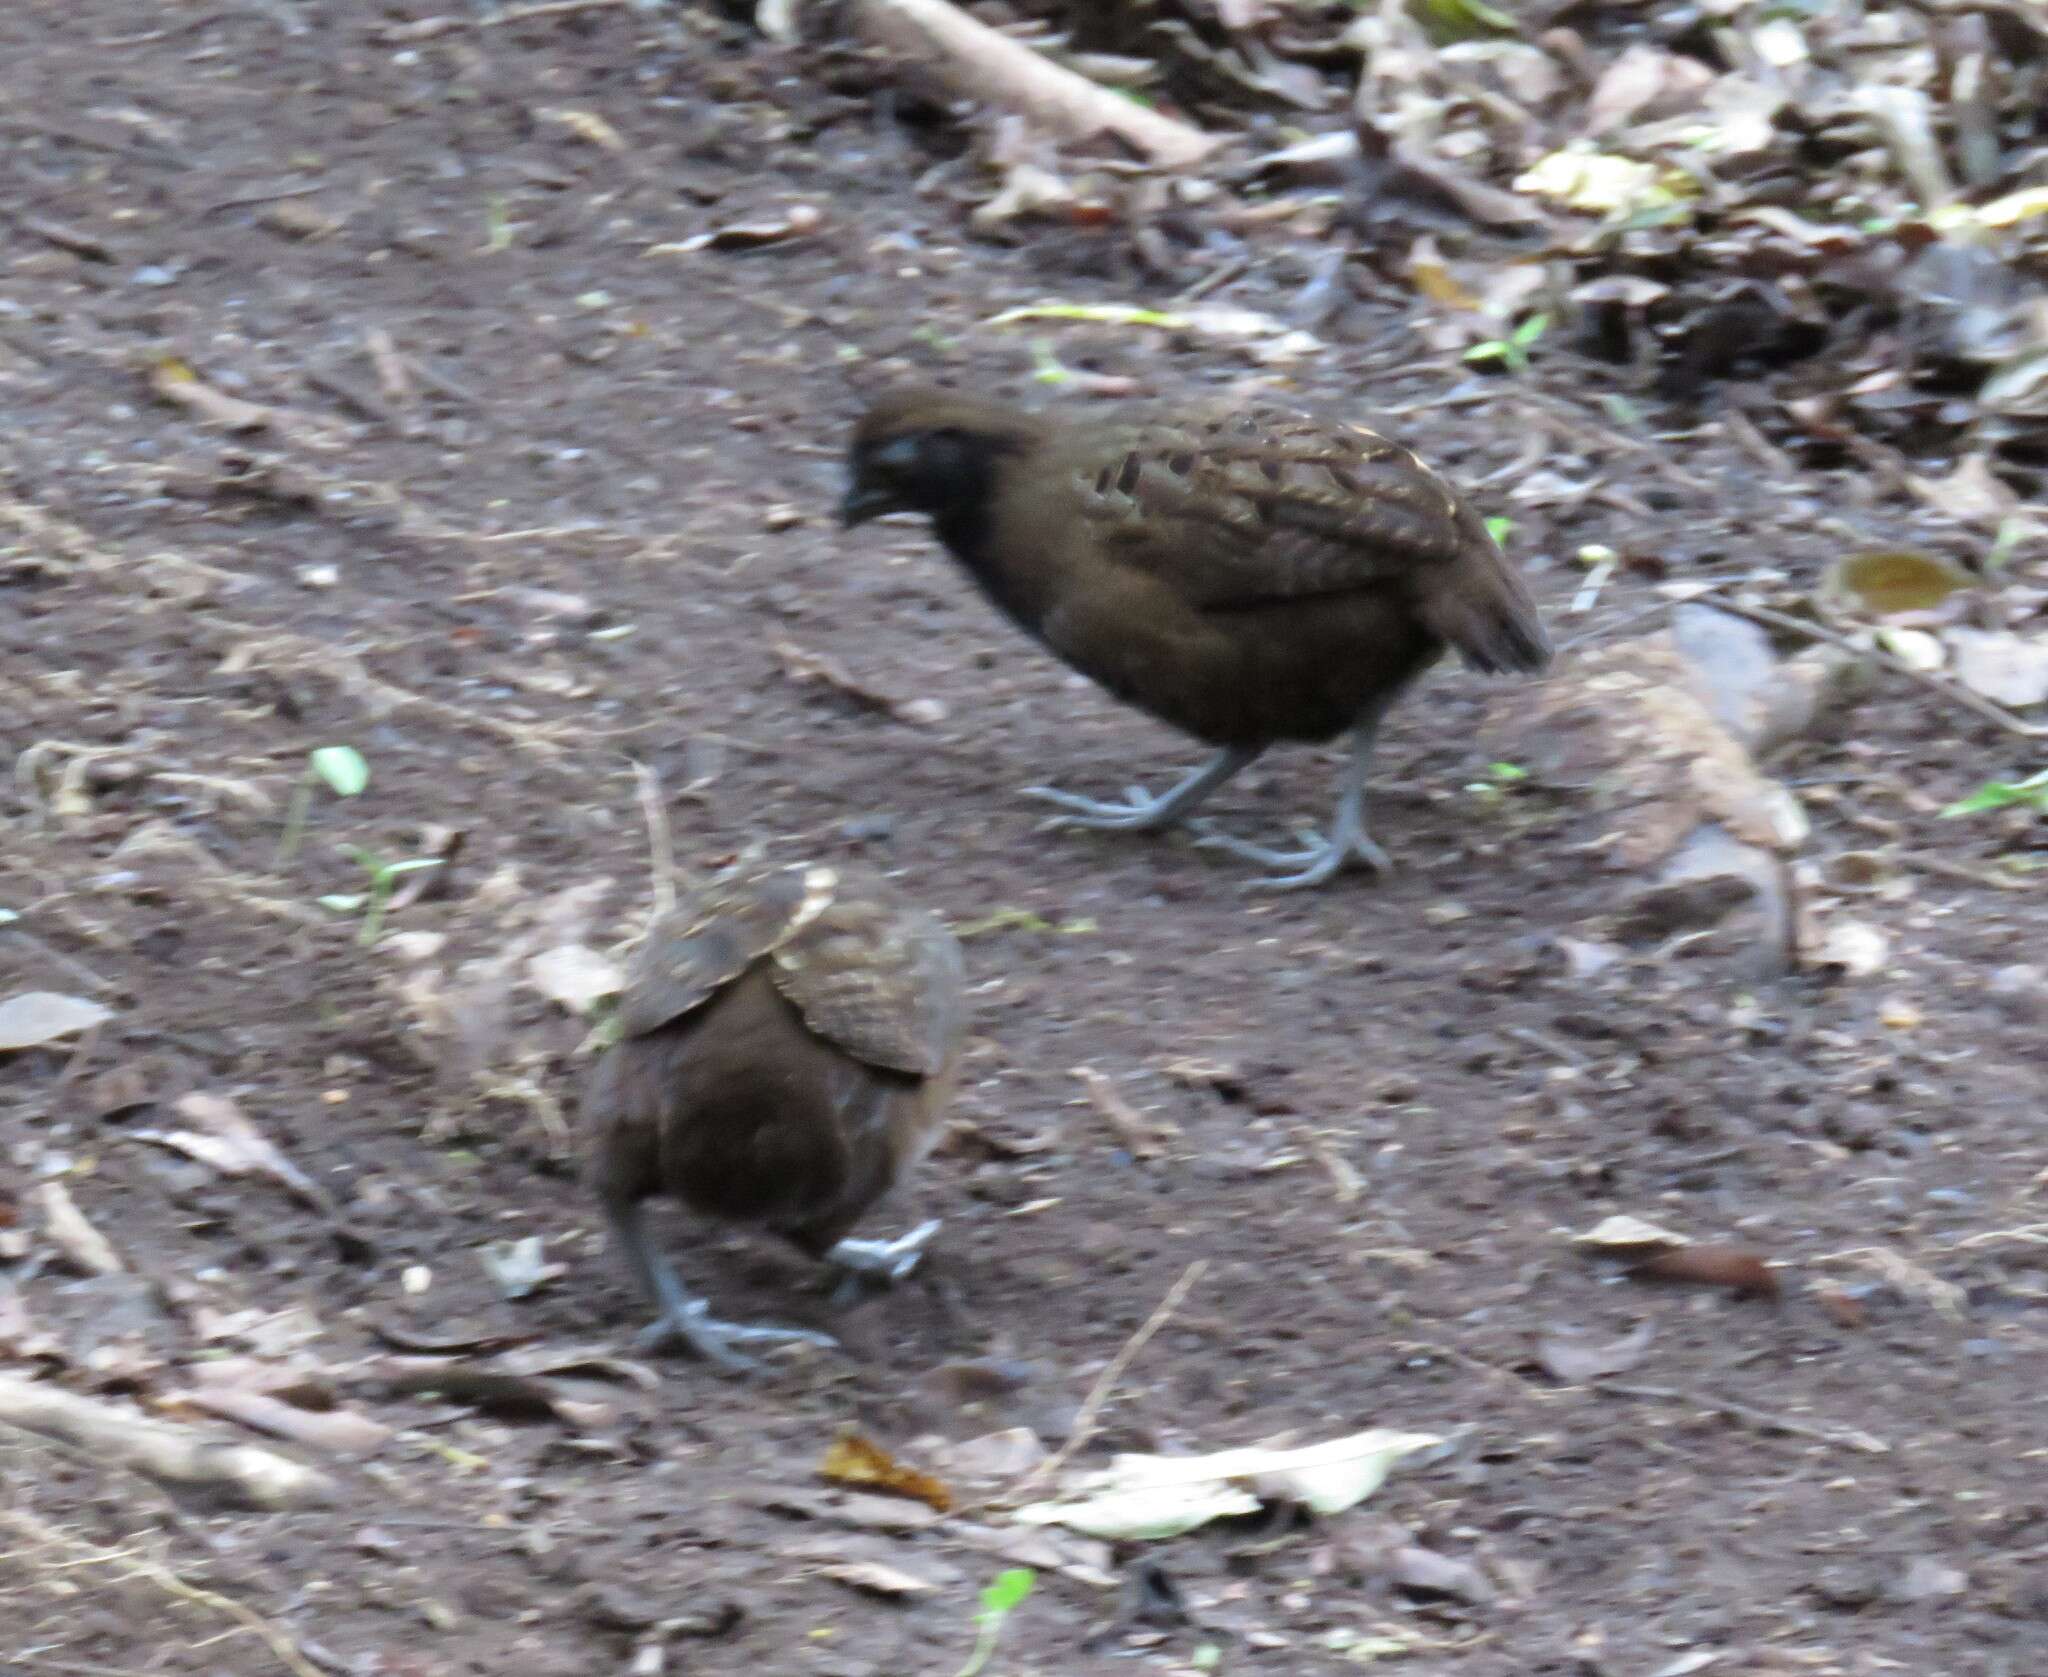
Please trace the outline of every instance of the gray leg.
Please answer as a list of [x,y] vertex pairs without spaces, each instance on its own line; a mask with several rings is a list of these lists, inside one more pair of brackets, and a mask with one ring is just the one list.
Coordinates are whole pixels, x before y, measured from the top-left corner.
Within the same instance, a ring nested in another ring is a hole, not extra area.
[[1056,804],[1071,813],[1054,818],[1053,824],[1111,831],[1152,831],[1162,829],[1183,818],[1258,757],[1263,747],[1230,747],[1221,751],[1208,763],[1192,771],[1167,791],[1148,798],[1140,788],[1131,788],[1123,801],[1103,801],[1045,786],[1027,788],[1023,795]]
[[637,1337],[643,1350],[663,1349],[680,1341],[710,1361],[730,1369],[747,1370],[758,1365],[733,1347],[743,1343],[804,1343],[830,1348],[837,1344],[830,1336],[809,1330],[729,1323],[711,1317],[707,1302],[687,1295],[671,1267],[656,1251],[647,1232],[643,1205],[637,1202],[608,1208],[614,1237],[647,1296],[658,1304],[661,1315]]
[[1206,831],[1195,841],[1201,847],[1221,849],[1264,865],[1290,871],[1252,882],[1248,890],[1287,890],[1316,886],[1332,878],[1354,855],[1378,872],[1391,872],[1392,862],[1365,827],[1364,796],[1377,729],[1386,706],[1382,705],[1357,723],[1352,730],[1350,758],[1343,772],[1329,837],[1305,832],[1300,849],[1284,850],[1256,845],[1228,835]]

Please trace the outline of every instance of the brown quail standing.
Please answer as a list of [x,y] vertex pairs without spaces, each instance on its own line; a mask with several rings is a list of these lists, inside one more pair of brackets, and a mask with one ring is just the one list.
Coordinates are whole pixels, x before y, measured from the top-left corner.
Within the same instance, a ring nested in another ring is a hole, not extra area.
[[737,870],[698,890],[654,926],[633,961],[618,1010],[619,1037],[594,1067],[584,1100],[587,1171],[619,1246],[660,1316],[642,1338],[653,1345],[682,1341],[719,1364],[748,1366],[738,1344],[796,1340],[830,1345],[829,1337],[803,1330],[722,1322],[686,1291],[648,1238],[643,1201],[665,1193],[704,1215],[773,1230],[810,1255],[849,1270],[895,1280],[910,1269],[939,1225],[932,1221],[891,1242],[846,1239],[861,1216],[919,1161],[937,1134],[966,1026],[960,944],[939,920],[871,882],[854,883],[819,865]]
[[1382,870],[1389,862],[1364,825],[1364,791],[1377,727],[1402,692],[1450,646],[1482,672],[1535,672],[1548,662],[1551,647],[1532,598],[1475,511],[1413,453],[1361,427],[1261,406],[1203,417],[1057,418],[946,390],[909,389],[885,395],[857,422],[842,516],[848,527],[890,512],[919,512],[996,608],[1062,660],[1124,701],[1219,749],[1214,759],[1159,795],[1104,802],[1041,786],[1029,794],[1061,805],[1070,824],[1116,830],[1158,830],[1181,819],[1275,742],[1351,738],[1351,752],[1328,835],[1305,834],[1300,849],[1274,850],[1208,831],[1199,840],[1284,871],[1258,884],[1279,889],[1321,884],[1354,856]]

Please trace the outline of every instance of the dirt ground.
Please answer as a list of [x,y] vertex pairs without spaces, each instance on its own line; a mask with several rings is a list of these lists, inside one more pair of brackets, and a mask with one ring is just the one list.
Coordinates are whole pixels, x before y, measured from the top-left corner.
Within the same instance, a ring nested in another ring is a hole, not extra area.
[[[19,1219],[0,1282],[15,1362],[79,1390],[166,1404],[223,1357],[302,1358],[391,1435],[363,1456],[329,1455],[339,1506],[271,1516],[182,1510],[93,1462],[0,1444],[9,1525],[0,1561],[0,1670],[28,1673],[955,1673],[969,1659],[978,1591],[1020,1557],[1040,1567],[988,1670],[1614,1674],[2048,1674],[2042,989],[1988,977],[2039,949],[2040,877],[1998,866],[2039,830],[1936,820],[1943,803],[2029,763],[2007,735],[1893,682],[1787,771],[1811,800],[1813,854],[1881,850],[1889,882],[1859,912],[1892,941],[1885,971],[1742,986],[1710,963],[1642,958],[1574,977],[1554,940],[1607,908],[1616,884],[1573,842],[1568,791],[1481,796],[1480,680],[1438,675],[1387,730],[1376,828],[1401,870],[1279,900],[1240,894],[1241,868],[1175,842],[1048,834],[1015,789],[1045,777],[1101,792],[1181,766],[1193,751],[1038,656],[906,524],[842,535],[831,514],[858,383],[894,358],[1029,392],[1033,337],[984,322],[1016,302],[1160,300],[1112,228],[978,242],[946,188],[947,125],[911,126],[736,28],[616,10],[393,38],[425,4],[81,1],[5,8],[0,298],[0,907],[0,991],[61,990],[115,1010],[89,1039],[4,1060],[0,1212]],[[581,910],[602,946],[645,916],[650,852],[633,760],[658,772],[682,863],[707,867],[746,847],[875,863],[967,930],[976,1027],[954,1131],[905,1206],[946,1226],[915,1279],[843,1313],[795,1255],[668,1221],[686,1275],[728,1311],[831,1326],[846,1343],[741,1383],[679,1358],[642,1384],[618,1368],[641,1316],[563,1157],[584,1027],[513,977],[498,1018],[462,987]],[[1627,375],[1557,357],[1531,378],[1483,380],[1419,347],[1405,298],[1360,297],[1292,375],[1302,395],[1377,413],[1490,504],[1555,611],[1593,541],[1705,579],[1765,563],[1808,577],[1854,542],[1963,552],[1966,540],[1842,474],[1767,469],[1710,405],[1618,434],[1597,399]],[[988,1508],[939,1519],[829,1489],[815,1467],[846,1424],[914,1457],[1015,1425],[1057,1444],[1106,1364],[1198,1258],[1207,1266],[1118,1387],[1082,1460],[1397,1426],[1449,1441],[1354,1512],[1049,1556]],[[1779,1302],[1627,1281],[1568,1239],[1613,1212],[1749,1249],[1782,1267]],[[350,1378],[424,1341],[554,1357],[581,1407],[535,1415]],[[271,1179],[230,1178],[144,1139],[192,1091],[230,1097],[339,1207],[346,1234]],[[1079,326],[1052,334],[1063,361],[1174,399],[1248,374],[1217,346]],[[341,843],[412,856],[455,831],[461,849],[375,950],[322,897],[362,888]],[[1319,812],[1335,759],[1293,749],[1233,787],[1223,811],[1243,831]],[[1242,255],[1224,299],[1284,312],[1313,254],[1254,238],[1237,251],[1189,246],[1187,281]],[[30,1188],[59,1177],[126,1266],[88,1279],[47,1250]],[[277,851],[308,749],[337,743],[371,765],[362,796],[317,795],[296,856]],[[1604,1345],[1648,1325],[1632,1369],[1571,1385],[1533,1355],[1566,1328]],[[805,205],[822,212],[809,235],[757,249],[650,250]],[[560,1272],[509,1301],[476,1254],[530,1236]],[[1089,1066],[1161,1132],[1132,1150],[1084,1095]],[[1648,584],[1623,576],[1564,635],[1641,613]],[[260,412],[193,412],[165,359]],[[1388,1561],[1389,1534],[1454,1563],[1448,1589]],[[1537,462],[1588,492],[1515,499]]]

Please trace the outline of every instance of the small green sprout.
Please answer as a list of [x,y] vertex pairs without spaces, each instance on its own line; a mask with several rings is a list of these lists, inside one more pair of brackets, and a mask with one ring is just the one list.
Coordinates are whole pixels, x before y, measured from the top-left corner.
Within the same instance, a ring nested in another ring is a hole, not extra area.
[[1602,395],[1600,399],[1602,408],[1611,422],[1622,428],[1632,428],[1642,420],[1642,412],[1638,405],[1626,395],[1610,392]]
[[1033,376],[1037,382],[1056,386],[1071,381],[1073,374],[1060,359],[1052,340],[1039,337],[1032,342]]
[[956,1677],[978,1677],[992,1658],[1002,1625],[1010,1614],[1030,1595],[1035,1583],[1036,1572],[1027,1566],[1002,1571],[981,1592],[981,1607],[976,1616],[978,1631],[976,1644],[967,1662]]
[[1996,573],[2009,564],[2017,548],[2034,532],[2027,520],[2015,515],[2007,517],[2001,521],[1992,546],[1985,558],[1985,570]]
[[2028,808],[2048,816],[2048,770],[2042,770],[2018,782],[1990,781],[1967,797],[1949,805],[1940,812],[1942,818],[1956,818],[2008,807]]
[[1476,344],[1464,352],[1463,360],[1468,364],[1483,365],[1498,364],[1510,372],[1519,374],[1528,371],[1531,365],[1529,350],[1542,336],[1550,324],[1548,313],[1537,313],[1520,322],[1506,337]]
[[289,861],[298,849],[310,812],[311,798],[316,785],[323,784],[339,798],[359,796],[368,786],[370,770],[366,761],[354,748],[346,746],[324,746],[309,752],[305,771],[293,792],[275,860],[280,866]]
[[501,252],[511,247],[516,237],[516,226],[512,219],[507,200],[503,195],[491,194],[486,201],[485,216],[487,237],[481,253],[490,254]]
[[444,859],[438,857],[385,860],[360,846],[346,845],[340,849],[368,874],[368,887],[365,892],[329,894],[318,899],[321,905],[339,913],[362,912],[363,916],[357,939],[359,947],[373,947],[381,934],[385,912],[399,879],[408,874],[440,867]]
[[1512,518],[1496,515],[1485,518],[1484,522],[1487,532],[1497,545],[1504,545],[1508,536],[1515,526]]
[[1478,801],[1487,804],[1497,804],[1514,788],[1530,780],[1530,771],[1514,763],[1502,761],[1486,765],[1486,780],[1469,783],[1463,789]]

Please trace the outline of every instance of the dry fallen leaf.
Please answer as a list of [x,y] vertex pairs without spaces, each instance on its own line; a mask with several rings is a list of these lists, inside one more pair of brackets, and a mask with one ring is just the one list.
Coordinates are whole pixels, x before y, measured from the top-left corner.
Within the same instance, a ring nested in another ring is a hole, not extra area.
[[822,1576],[866,1592],[894,1599],[906,1599],[931,1593],[938,1588],[938,1584],[897,1567],[874,1561],[850,1561],[823,1565],[818,1570]]
[[115,1016],[110,1009],[89,1000],[58,993],[37,991],[19,994],[0,1003],[0,1052],[34,1047],[102,1025]]
[[2005,631],[1985,631],[1959,627],[1948,630],[1945,637],[1954,660],[1954,673],[1963,684],[1979,695],[2011,708],[2024,708],[2048,701],[2048,637],[2020,635]]
[[1618,1255],[1634,1251],[1647,1251],[1684,1246],[1690,1243],[1687,1237],[1630,1215],[1616,1214],[1604,1219],[1592,1229],[1573,1237],[1573,1244],[1585,1248],[1602,1250]]
[[896,1461],[887,1451],[855,1431],[841,1434],[828,1449],[817,1471],[822,1477],[841,1484],[865,1486],[885,1493],[921,1501],[939,1513],[949,1512],[954,1500],[948,1488],[934,1477]]
[[1630,1371],[1641,1362],[1654,1336],[1654,1326],[1646,1320],[1630,1333],[1602,1343],[1574,1333],[1551,1333],[1540,1337],[1536,1349],[1537,1361],[1553,1377],[1571,1384],[1583,1384],[1598,1377]]
[[566,944],[539,952],[530,958],[525,969],[529,984],[543,996],[580,1016],[589,1014],[599,1001],[622,990],[624,977],[618,965],[593,948],[580,944]]
[[1257,1513],[1267,1502],[1295,1503],[1320,1516],[1341,1512],[1372,1496],[1400,1460],[1442,1443],[1436,1435],[1374,1429],[1307,1446],[1278,1448],[1255,1446],[1196,1456],[1118,1455],[1107,1469],[1078,1475],[1060,1498],[1018,1508],[1012,1518],[1026,1525],[1062,1525],[1091,1536],[1118,1541],[1173,1537],[1214,1520]]
[[229,1177],[260,1174],[280,1183],[306,1203],[325,1212],[332,1207],[328,1195],[264,1136],[231,1098],[197,1090],[175,1102],[174,1112],[197,1127],[188,1131],[136,1130],[133,1136],[186,1154]]
[[1969,574],[1939,558],[1918,552],[1889,550],[1851,554],[1832,567],[1821,587],[1822,596],[1862,614],[1880,617],[1930,611],[1973,582]]

